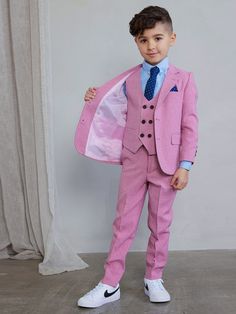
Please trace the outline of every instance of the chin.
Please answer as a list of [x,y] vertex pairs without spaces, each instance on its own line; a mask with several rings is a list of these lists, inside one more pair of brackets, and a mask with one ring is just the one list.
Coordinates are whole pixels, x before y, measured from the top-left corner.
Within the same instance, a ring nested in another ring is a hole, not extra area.
[[160,55],[159,57],[154,59],[150,58],[146,59],[150,61],[146,61],[152,64],[156,64],[162,61],[166,56],[162,56],[162,58]]
[[147,62],[154,65],[155,64],[159,63],[160,61],[160,59],[155,59],[157,60],[151,59],[147,59]]

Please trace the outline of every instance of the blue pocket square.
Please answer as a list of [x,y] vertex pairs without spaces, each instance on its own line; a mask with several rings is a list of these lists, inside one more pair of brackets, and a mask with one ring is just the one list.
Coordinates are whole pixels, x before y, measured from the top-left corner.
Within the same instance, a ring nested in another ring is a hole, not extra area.
[[172,92],[178,92],[177,86],[176,85],[172,87],[170,91],[170,92],[174,91]]

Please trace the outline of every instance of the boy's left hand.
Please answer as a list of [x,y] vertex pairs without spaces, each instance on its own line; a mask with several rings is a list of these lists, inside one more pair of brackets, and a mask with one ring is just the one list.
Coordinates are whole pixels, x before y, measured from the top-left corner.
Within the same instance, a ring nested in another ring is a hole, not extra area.
[[187,186],[188,182],[188,177],[189,171],[183,168],[178,168],[174,174],[171,181],[171,186],[178,190],[181,190]]

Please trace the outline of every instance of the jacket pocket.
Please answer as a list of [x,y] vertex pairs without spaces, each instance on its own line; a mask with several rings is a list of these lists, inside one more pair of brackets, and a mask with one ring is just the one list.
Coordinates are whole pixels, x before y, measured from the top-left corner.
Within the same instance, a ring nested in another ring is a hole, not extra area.
[[180,145],[181,143],[181,135],[179,133],[175,133],[171,135],[171,143],[174,145]]

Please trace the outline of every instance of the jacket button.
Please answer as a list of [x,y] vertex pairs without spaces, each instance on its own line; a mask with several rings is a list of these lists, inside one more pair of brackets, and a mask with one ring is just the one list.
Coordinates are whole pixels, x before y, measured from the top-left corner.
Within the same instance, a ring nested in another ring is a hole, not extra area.
[[151,120],[149,120],[150,125],[153,121]]
[[140,137],[144,137],[144,134],[142,133],[141,132]]
[[150,109],[153,109],[154,107],[154,105],[152,105],[151,104]]
[[143,125],[146,121],[144,120],[142,120]]
[[148,107],[145,105],[143,105],[143,108],[146,109]]
[[152,134],[148,134],[148,137],[152,137]]

